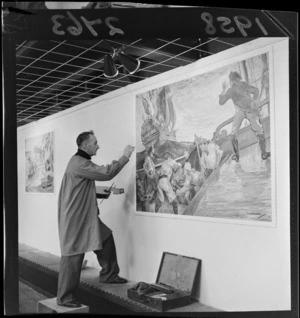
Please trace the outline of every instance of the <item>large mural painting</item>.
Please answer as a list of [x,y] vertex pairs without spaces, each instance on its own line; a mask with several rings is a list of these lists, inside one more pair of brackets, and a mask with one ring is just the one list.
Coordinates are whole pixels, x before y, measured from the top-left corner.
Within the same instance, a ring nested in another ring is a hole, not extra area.
[[53,141],[54,137],[53,131],[45,134],[26,139],[25,142],[25,157],[26,163],[25,186],[26,192],[43,193],[54,193],[54,181],[53,152],[53,148],[54,146]]
[[178,82],[145,92],[136,96],[136,147],[137,151],[136,170],[136,211],[147,213],[170,214],[228,220],[235,220],[265,224],[274,222],[275,210],[273,193],[274,173],[272,173],[274,160],[271,137],[272,103],[270,99],[270,53],[268,52]]

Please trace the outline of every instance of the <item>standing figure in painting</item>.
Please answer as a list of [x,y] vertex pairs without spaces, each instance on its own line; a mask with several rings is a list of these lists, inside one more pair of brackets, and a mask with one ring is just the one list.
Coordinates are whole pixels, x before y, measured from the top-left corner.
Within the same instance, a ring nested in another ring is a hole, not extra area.
[[182,167],[180,163],[178,163],[172,159],[172,155],[168,152],[166,152],[164,156],[165,160],[162,164],[162,165],[159,171],[158,170],[159,179],[157,188],[158,188],[155,212],[158,212],[160,207],[161,207],[164,202],[165,194],[168,199],[169,203],[172,204],[173,208],[174,214],[178,214],[178,203],[175,192],[174,191],[171,184],[171,179],[173,172],[174,172],[178,171],[176,170]]
[[154,151],[152,146],[150,146],[150,147],[147,151],[147,153],[143,166],[145,173],[144,186],[146,198],[146,202],[145,207],[146,211],[149,211],[149,205],[153,203],[155,201],[157,192],[158,177],[153,160],[155,155],[154,156]]
[[257,101],[259,96],[259,91],[256,87],[252,86],[241,80],[241,75],[237,72],[231,72],[229,75],[230,88],[226,91],[227,83],[223,81],[223,90],[219,97],[219,104],[224,105],[231,98],[236,108],[236,112],[233,121],[231,135],[231,140],[234,152],[232,159],[239,162],[239,151],[237,135],[243,120],[246,118],[249,120],[252,129],[258,138],[263,160],[265,160],[270,156],[270,152],[266,152],[266,143],[264,134],[263,127],[260,120],[260,113],[259,109],[257,105]]

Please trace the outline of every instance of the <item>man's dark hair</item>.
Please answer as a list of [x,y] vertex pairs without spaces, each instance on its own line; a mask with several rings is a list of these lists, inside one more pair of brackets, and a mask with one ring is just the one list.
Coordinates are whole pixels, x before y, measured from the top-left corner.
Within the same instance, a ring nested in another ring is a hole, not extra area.
[[242,79],[240,74],[238,72],[234,71],[232,71],[231,73],[230,71],[229,78],[229,79],[233,81],[238,79],[240,80]]
[[94,134],[93,130],[91,130],[89,131],[80,133],[77,138],[76,141],[78,147],[80,147],[84,141],[90,138],[90,135],[94,135]]

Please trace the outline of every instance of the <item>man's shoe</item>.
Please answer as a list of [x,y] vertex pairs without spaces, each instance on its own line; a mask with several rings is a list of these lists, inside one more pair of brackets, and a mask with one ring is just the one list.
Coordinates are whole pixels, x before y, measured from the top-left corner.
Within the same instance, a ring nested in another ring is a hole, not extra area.
[[70,301],[72,302],[68,302],[64,304],[59,304],[57,305],[62,306],[70,308],[78,308],[82,306],[81,303],[80,303],[77,301]]
[[114,277],[116,278],[109,279],[111,280],[101,282],[101,283],[116,284],[123,284],[129,282],[126,279],[118,276]]

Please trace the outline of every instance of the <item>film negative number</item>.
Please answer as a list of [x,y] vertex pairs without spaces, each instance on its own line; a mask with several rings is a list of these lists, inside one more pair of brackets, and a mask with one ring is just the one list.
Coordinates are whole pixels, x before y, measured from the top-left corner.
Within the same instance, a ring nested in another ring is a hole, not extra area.
[[[232,22],[230,18],[226,17],[218,17],[215,19],[219,22],[218,25],[217,24],[214,20],[213,16],[209,13],[208,12],[204,12],[201,14],[201,18],[206,24],[205,30],[207,34],[212,35],[216,34],[217,30],[217,26],[218,26],[222,32],[229,34],[235,32],[235,30],[234,26],[230,25]],[[244,16],[234,16],[233,19],[236,27],[244,37],[248,36],[246,29],[250,29],[253,25],[250,19]],[[256,17],[254,21],[265,36],[269,35],[268,34],[267,30],[265,29],[260,20]]]
[[[67,11],[66,13],[68,17],[62,14],[57,14],[52,16],[51,19],[53,23],[53,27],[52,29],[55,34],[60,35],[65,35],[65,31],[62,23],[64,19],[65,20],[72,21],[75,25],[65,27],[71,35],[78,36],[83,32],[83,27],[81,23],[71,12]],[[116,17],[107,17],[105,20],[105,24],[109,31],[109,35],[113,36],[115,34],[120,34],[124,35],[124,31],[119,28],[115,27],[112,23],[118,22],[120,20]],[[93,36],[98,36],[98,32],[95,30],[94,25],[98,25],[102,24],[102,20],[100,18],[91,21],[87,20],[84,16],[80,16],[84,26],[90,31]]]

